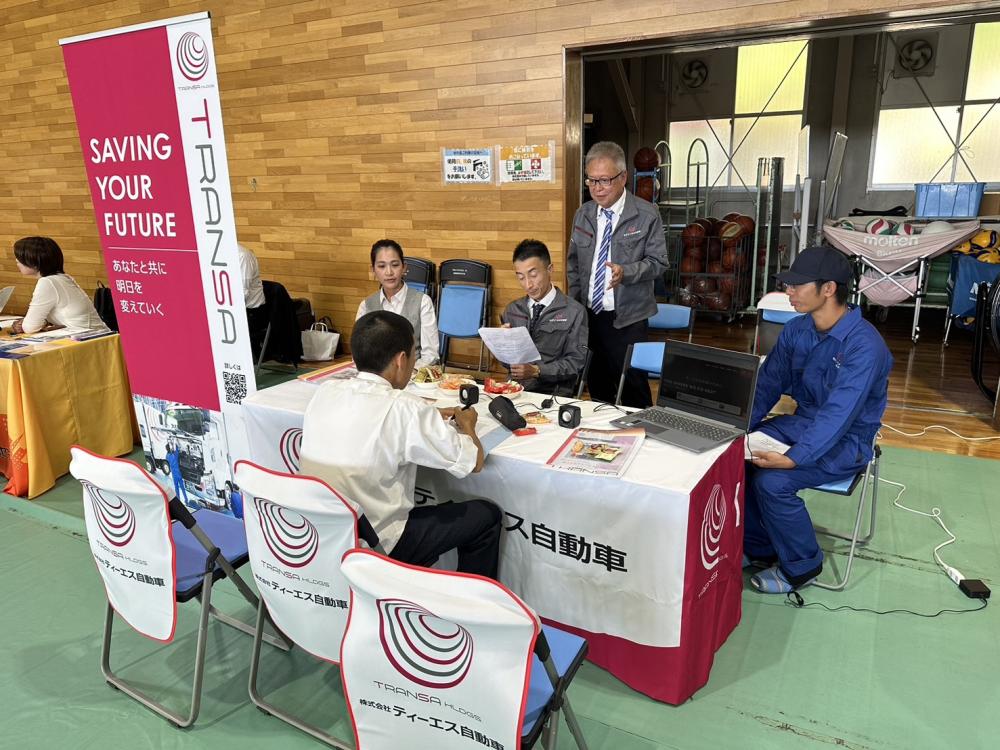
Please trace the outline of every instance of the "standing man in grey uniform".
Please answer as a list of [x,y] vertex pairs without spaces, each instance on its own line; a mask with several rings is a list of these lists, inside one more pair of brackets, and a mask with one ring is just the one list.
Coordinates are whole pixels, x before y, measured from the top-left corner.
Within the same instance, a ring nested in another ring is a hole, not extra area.
[[[663,226],[657,207],[625,191],[628,175],[624,151],[613,142],[600,142],[592,146],[585,158],[585,181],[593,199],[583,204],[574,216],[567,256],[568,295],[588,309],[589,342],[592,358],[588,379],[589,392],[593,399],[613,403],[628,344],[646,341],[648,319],[658,311],[653,289],[655,279],[666,271],[668,264]],[[651,394],[645,373],[630,371],[627,375],[622,396],[624,405],[644,407],[652,404]]]
[[569,298],[551,283],[552,266],[550,254],[546,246],[538,240],[527,239],[520,242],[513,254],[514,271],[518,281],[528,296],[510,302],[500,318],[505,327],[526,327],[541,356],[539,362],[510,364],[511,376],[530,391],[568,396],[572,394],[585,362],[588,331],[586,311],[581,304]]

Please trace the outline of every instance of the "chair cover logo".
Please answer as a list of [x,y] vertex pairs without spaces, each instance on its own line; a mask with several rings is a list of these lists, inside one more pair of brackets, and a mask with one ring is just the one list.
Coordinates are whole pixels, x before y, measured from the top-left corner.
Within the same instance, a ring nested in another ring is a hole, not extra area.
[[705,506],[701,531],[701,559],[706,570],[712,570],[720,561],[719,554],[721,547],[721,539],[726,518],[726,500],[720,484],[716,484]]
[[470,633],[460,625],[441,619],[428,610],[408,601],[397,599],[382,599],[377,601],[380,623],[380,640],[386,656],[399,673],[414,683],[430,688],[451,688],[461,683],[470,669],[473,653],[473,641]]
[[254,502],[265,542],[271,552],[278,561],[292,568],[300,568],[310,563],[317,554],[319,546],[318,534],[315,528],[306,518],[295,512],[260,498],[255,498]]
[[303,430],[300,428],[292,428],[285,431],[282,435],[279,442],[279,452],[285,465],[290,473],[298,473],[300,466],[300,453],[303,435]]
[[136,528],[135,516],[132,509],[120,496],[107,494],[100,488],[88,482],[81,482],[87,493],[93,511],[96,524],[107,541],[116,547],[122,547],[128,544],[133,538]]
[[207,46],[199,34],[192,32],[186,32],[179,39],[176,50],[176,60],[179,68],[184,77],[191,81],[197,81],[204,77],[208,69],[209,63]]

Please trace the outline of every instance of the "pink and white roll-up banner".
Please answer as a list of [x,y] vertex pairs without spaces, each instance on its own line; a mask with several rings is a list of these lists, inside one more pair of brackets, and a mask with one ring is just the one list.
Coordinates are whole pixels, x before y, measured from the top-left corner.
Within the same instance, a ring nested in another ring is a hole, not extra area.
[[239,262],[229,176],[209,15],[203,13],[61,40],[92,200],[149,468],[170,478],[178,495],[191,504],[228,511],[234,461],[249,454],[240,405],[256,389]]

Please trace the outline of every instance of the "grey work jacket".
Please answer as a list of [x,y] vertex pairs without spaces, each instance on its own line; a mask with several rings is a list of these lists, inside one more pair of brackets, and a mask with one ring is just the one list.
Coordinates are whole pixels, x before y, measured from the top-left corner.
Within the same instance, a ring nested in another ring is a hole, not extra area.
[[[624,206],[611,240],[610,261],[621,266],[623,271],[622,283],[614,289],[615,309],[614,327],[622,328],[655,315],[657,311],[653,281],[664,274],[669,265],[663,228],[658,207],[627,192]],[[595,254],[598,248],[597,225],[597,203],[588,200],[575,213],[567,255],[568,296],[586,307],[590,307],[590,300],[586,299]]]

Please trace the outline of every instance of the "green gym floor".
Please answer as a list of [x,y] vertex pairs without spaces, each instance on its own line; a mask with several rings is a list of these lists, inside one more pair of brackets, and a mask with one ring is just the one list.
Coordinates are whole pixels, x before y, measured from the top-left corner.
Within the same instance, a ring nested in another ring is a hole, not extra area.
[[[717,654],[710,681],[684,705],[674,707],[652,701],[587,662],[579,672],[568,693],[592,750],[615,750],[844,747],[853,749],[994,748],[1000,701],[1000,608],[934,617],[791,608],[780,598],[744,591],[742,622]],[[106,600],[84,534],[79,486],[68,476],[33,503],[0,494],[0,629],[6,646],[0,653],[0,747],[24,750],[39,748],[234,748],[322,748],[322,744],[253,708],[246,696],[251,638],[216,622],[212,624],[200,719],[191,730],[178,730],[103,682],[98,661]],[[996,589],[1000,564],[1000,461],[886,447],[882,461],[882,477],[908,485],[901,502],[924,511],[938,505],[958,541],[942,551],[945,561]],[[898,488],[880,485],[876,536],[868,549],[861,552],[846,593],[805,588],[805,603],[887,610],[901,608],[931,614],[939,610],[976,608],[934,564],[931,550],[947,537],[933,521],[892,507]],[[197,604],[182,606],[175,645],[163,646],[138,636],[117,620],[112,666],[172,706],[182,709],[189,697]],[[261,686],[281,704],[339,736],[350,737],[337,669],[297,652],[286,654],[265,647]],[[815,495],[809,504],[817,523],[848,526],[852,503],[827,495]],[[216,586],[213,600],[223,610],[250,621],[253,613],[228,581]],[[842,568],[844,546],[823,545]],[[558,747],[575,747],[563,723]]]

